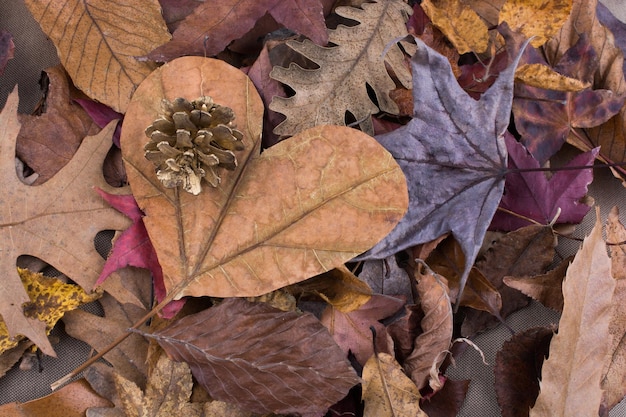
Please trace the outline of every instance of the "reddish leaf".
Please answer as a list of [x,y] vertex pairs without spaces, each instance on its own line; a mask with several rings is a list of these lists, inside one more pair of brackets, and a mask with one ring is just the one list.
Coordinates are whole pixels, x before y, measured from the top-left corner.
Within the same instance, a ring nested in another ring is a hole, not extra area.
[[328,37],[324,20],[323,7],[319,0],[262,0],[251,2],[242,2],[238,0],[228,0],[219,2],[205,2],[199,6],[183,20],[174,32],[171,41],[149,53],[147,58],[158,61],[168,61],[183,55],[198,55],[213,56],[224,50],[229,43],[247,32],[254,27],[255,22],[268,13],[279,23],[292,30],[308,37],[317,43],[323,45],[327,43]]
[[377,140],[390,151],[405,173],[409,188],[409,211],[386,238],[357,259],[381,259],[412,246],[432,240],[451,231],[467,256],[460,282],[462,292],[488,226],[502,196],[507,152],[503,136],[509,122],[513,77],[517,60],[499,76],[491,88],[477,101],[467,95],[457,83],[447,59],[416,39],[419,48],[412,58],[412,73],[421,75],[413,77],[414,109],[413,119],[405,126],[385,135],[378,136]]
[[548,352],[549,345],[553,335],[553,329],[542,327],[538,327],[526,330],[513,336],[509,341],[505,342],[501,350],[497,353],[494,372],[495,376],[495,389],[502,414],[502,417],[528,417],[530,409],[534,404],[539,391],[539,380],[544,359]]
[[[134,223],[116,239],[96,284],[102,284],[111,273],[127,266],[131,266],[148,269],[152,273],[155,297],[159,302],[165,298],[166,294],[162,270],[155,251],[149,237],[143,221],[143,214],[132,195],[116,195],[110,194],[96,187],[97,192],[114,208],[129,217]],[[162,317],[171,318],[181,309],[185,302],[183,299],[170,302],[161,312]]]
[[[101,129],[113,120],[119,120],[123,119],[123,114],[117,112],[104,104],[91,100],[78,98],[74,99],[87,113]],[[120,145],[120,141],[121,123],[117,124],[113,137],[113,142],[119,149]]]
[[159,0],[162,10],[162,14],[170,32],[174,32],[178,26],[188,15],[192,13],[195,8],[202,4],[202,0]]
[[187,362],[197,380],[214,399],[233,403],[241,408],[255,413],[300,414],[322,413],[333,404],[342,399],[359,380],[342,352],[322,325],[312,315],[281,311],[262,303],[253,303],[230,297],[217,306],[183,318],[163,330],[148,336],[155,339],[174,360]]
[[14,57],[14,45],[12,35],[8,32],[4,30],[0,30],[0,75],[2,75],[4,71],[6,65],[8,61]]
[[460,66],[461,74],[458,79],[459,85],[471,96],[478,100],[482,94],[494,83],[501,71],[505,69],[508,59],[508,54],[504,51],[494,57],[488,62],[483,63],[479,61],[475,63]]
[[[390,338],[380,320],[391,316],[401,309],[405,302],[398,298],[376,294],[372,296],[370,300],[358,309],[347,313],[342,312],[332,306],[328,306],[322,314],[321,321],[329,330],[337,343],[347,355],[350,351],[363,366],[374,353],[374,346],[376,342],[377,351],[387,353],[394,353],[390,342]],[[376,330],[376,338],[374,343],[370,326]]]
[[[544,172],[536,171],[524,172],[523,170],[540,168],[540,164],[533,156],[527,153],[524,147],[508,133],[505,137],[509,154],[508,164],[510,171],[506,174],[505,193],[500,203],[500,207],[534,220],[542,224],[549,224],[556,216],[558,209],[562,209],[556,223],[580,223],[589,210],[589,206],[580,202],[587,193],[587,187],[593,180],[593,169],[579,169],[567,170],[568,167],[590,166],[598,154],[599,148],[577,156],[568,163],[562,171],[557,171],[549,180]],[[503,211],[497,211],[492,220],[491,229],[510,231],[531,224],[531,222]]]

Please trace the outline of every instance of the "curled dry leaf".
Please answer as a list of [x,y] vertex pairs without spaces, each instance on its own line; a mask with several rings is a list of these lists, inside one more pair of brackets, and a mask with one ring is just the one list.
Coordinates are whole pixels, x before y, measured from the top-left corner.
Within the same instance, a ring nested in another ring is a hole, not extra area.
[[256,413],[303,414],[321,413],[345,396],[351,387],[358,383],[359,379],[345,357],[326,330],[312,315],[281,311],[262,303],[252,303],[236,298],[228,298],[217,306],[178,320],[163,330],[147,336],[156,340],[174,360],[188,362],[194,376],[213,398],[235,404],[242,408]]
[[616,282],[611,275],[611,265],[602,236],[602,227],[598,208],[596,224],[590,235],[584,240],[583,245],[568,270],[563,287],[564,303],[563,313],[560,320],[558,333],[551,340],[549,357],[544,363],[541,374],[540,392],[536,402],[530,413],[530,417],[557,416],[571,416],[575,415],[588,416],[597,415],[601,404],[603,392],[600,386],[603,370],[609,348],[608,344],[598,342],[609,339],[609,325],[611,317],[611,303]]
[[362,398],[365,404],[364,409],[364,417],[428,417],[420,407],[421,396],[413,381],[406,376],[401,367],[396,361],[393,356],[385,353],[378,353],[370,358],[365,365],[363,371],[363,389]]
[[[332,269],[369,248],[389,232],[405,212],[408,200],[404,176],[391,155],[369,136],[347,127],[327,126],[310,129],[259,154],[263,105],[251,82],[243,73],[223,62],[208,58],[184,57],[162,66],[143,82],[135,94],[126,115],[121,141],[130,184],[139,206],[145,213],[144,222],[163,269],[166,289],[172,298],[209,295],[220,297],[260,295]],[[235,112],[237,129],[243,133],[244,150],[238,153],[239,164],[233,171],[223,171],[220,188],[205,191],[196,196],[163,186],[154,173],[154,166],[144,156],[144,130],[157,116],[162,98],[173,99],[179,96],[193,98],[210,95],[216,103],[230,107]]]
[[76,85],[90,97],[108,105],[116,111],[124,113],[133,92],[138,85],[154,68],[153,64],[139,61],[135,58],[145,54],[169,40],[170,36],[160,11],[158,0],[120,0],[116,1],[100,0],[27,0],[25,3],[46,34],[54,43],[62,63]]
[[45,323],[24,317],[21,305],[29,300],[15,266],[17,257],[24,254],[35,256],[49,263],[77,283],[84,289],[92,289],[104,262],[93,245],[95,235],[103,229],[121,230],[129,225],[128,219],[107,205],[92,187],[97,186],[110,192],[123,193],[127,189],[115,189],[107,184],[102,174],[102,163],[111,145],[111,137],[114,127],[113,123],[103,129],[98,135],[85,138],[73,158],[50,180],[39,186],[29,186],[22,183],[16,174],[15,165],[15,143],[20,127],[17,117],[18,91],[14,91],[9,97],[0,117],[0,174],[5,191],[4,197],[0,204],[0,247],[5,248],[0,253],[1,269],[8,275],[0,282],[0,314],[4,318],[11,335],[22,334],[35,343],[47,354],[55,355],[45,333]]

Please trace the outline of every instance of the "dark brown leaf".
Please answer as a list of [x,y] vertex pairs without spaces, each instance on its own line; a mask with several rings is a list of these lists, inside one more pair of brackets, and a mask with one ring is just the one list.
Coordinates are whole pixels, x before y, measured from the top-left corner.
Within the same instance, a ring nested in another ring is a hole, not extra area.
[[184,317],[163,330],[148,336],[156,340],[174,360],[187,362],[197,380],[213,398],[236,404],[243,409],[258,413],[320,413],[345,396],[351,387],[360,381],[341,351],[323,326],[312,315],[281,311],[262,303],[251,303],[241,299],[231,298],[225,300],[219,305],[196,314]]
[[463,404],[470,384],[470,380],[456,380],[446,379],[442,389],[429,399],[423,400],[421,406],[424,411],[430,417],[456,417],[459,413]]
[[2,75],[4,71],[6,65],[8,61],[14,57],[14,45],[12,35],[8,32],[4,30],[0,30],[0,75]]
[[554,333],[554,329],[543,327],[529,329],[515,335],[503,345],[502,349],[496,354],[495,372],[495,388],[499,405],[502,412],[502,417],[528,417],[528,411],[534,404],[539,391],[539,380],[544,359],[547,355],[550,342]]

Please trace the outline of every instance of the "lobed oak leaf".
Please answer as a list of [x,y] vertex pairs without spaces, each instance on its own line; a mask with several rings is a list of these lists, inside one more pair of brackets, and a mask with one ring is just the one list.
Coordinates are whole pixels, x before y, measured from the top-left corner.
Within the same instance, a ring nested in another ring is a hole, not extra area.
[[325,45],[328,41],[324,18],[322,3],[318,0],[311,1],[301,0],[261,0],[253,2],[242,2],[238,0],[230,0],[217,3],[213,2],[202,3],[198,6],[178,24],[171,41],[155,49],[148,54],[148,58],[157,61],[168,61],[184,55],[196,55],[213,56],[224,50],[230,42],[240,37],[253,28],[255,23],[267,13],[283,26],[308,37],[318,44]]
[[534,404],[539,392],[539,383],[542,365],[547,354],[554,330],[547,327],[535,327],[515,334],[510,340],[506,341],[496,355],[494,371],[495,379],[495,389],[499,406],[503,417],[528,417],[528,411]]
[[70,95],[70,82],[64,69],[60,66],[45,69],[49,80],[45,112],[40,116],[27,115],[18,115],[22,127],[17,138],[16,153],[18,157],[38,174],[35,184],[43,183],[52,177],[71,160],[85,136],[96,134],[99,130],[97,125],[93,123],[88,114],[79,106],[72,102]]
[[602,227],[598,209],[597,214],[596,224],[590,234],[584,241],[581,249],[576,255],[567,272],[563,287],[564,304],[563,313],[560,319],[558,332],[551,340],[549,358],[544,362],[541,374],[540,392],[536,402],[530,412],[530,417],[547,416],[597,415],[602,401],[603,392],[600,386],[605,361],[609,352],[609,344],[597,342],[608,339],[611,314],[611,303],[616,282],[611,275],[611,265],[602,236]]
[[[155,300],[161,302],[166,296],[166,290],[163,278],[163,273],[154,248],[149,237],[143,221],[143,213],[139,208],[132,194],[124,195],[110,194],[96,187],[98,194],[114,208],[131,219],[133,223],[116,239],[95,285],[101,285],[111,274],[119,269],[129,266],[148,269],[152,275]],[[176,300],[171,302],[160,311],[163,318],[171,318],[184,306],[184,300]]]
[[357,259],[381,259],[412,246],[432,240],[450,231],[462,247],[466,259],[460,281],[460,291],[462,292],[490,221],[502,196],[507,152],[503,136],[509,122],[513,78],[519,55],[511,66],[502,72],[489,90],[477,101],[468,96],[457,83],[446,59],[416,39],[419,48],[412,59],[414,114],[412,120],[405,126],[387,134],[378,136],[377,140],[390,151],[405,173],[409,186],[409,210],[402,220],[380,243]]
[[138,85],[155,67],[151,63],[137,61],[136,57],[143,55],[167,41],[170,36],[160,11],[158,0],[125,0],[112,3],[106,0],[26,0],[25,4],[46,35],[54,42],[62,64],[78,88],[90,97],[107,105],[119,112],[124,113],[133,92]]
[[[363,365],[373,355],[375,351],[393,353],[393,343],[384,326],[380,321],[392,316],[402,308],[405,303],[403,299],[377,294],[373,294],[369,301],[355,310],[348,312],[343,312],[329,304],[323,312],[320,321],[328,330],[336,342],[343,350],[346,356],[351,352],[359,363]],[[373,341],[372,326],[376,333],[376,337]]]
[[5,197],[0,204],[0,246],[4,248],[0,257],[0,269],[6,274],[0,285],[0,314],[4,319],[11,336],[22,334],[39,346],[43,352],[50,355],[54,354],[45,334],[45,323],[26,318],[22,311],[22,304],[29,300],[15,267],[16,258],[24,253],[35,256],[47,262],[66,275],[85,289],[92,288],[104,262],[93,245],[95,235],[102,230],[121,230],[128,226],[128,221],[119,213],[110,207],[92,190],[93,185],[113,192],[113,188],[107,185],[102,175],[102,162],[110,147],[110,139],[114,126],[110,124],[97,135],[85,138],[73,158],[52,178],[44,184],[34,187],[23,184],[15,173],[15,143],[20,127],[17,117],[17,92],[13,91],[0,115],[0,175],[5,188]]
[[364,402],[364,417],[397,417],[401,416],[428,417],[420,407],[421,396],[413,381],[406,376],[400,366],[391,354],[379,353],[374,355],[368,360],[363,369],[363,389],[362,398]]
[[[144,221],[162,268],[169,299],[178,299],[184,296],[257,296],[300,281],[338,266],[370,247],[390,230],[406,210],[407,201],[406,182],[400,169],[389,153],[372,138],[356,130],[337,126],[317,127],[259,153],[263,106],[249,79],[238,70],[219,60],[197,57],[184,57],[162,66],[143,82],[135,94],[125,118],[121,141],[130,184],[139,206],[145,213]],[[215,102],[230,107],[237,117],[236,121],[243,134],[245,150],[238,152],[239,166],[222,174],[220,187],[194,195],[166,187],[155,177],[153,164],[144,157],[144,129],[159,115],[161,98],[196,97],[210,95]]]
[[[57,278],[46,277],[42,274],[32,272],[26,269],[18,268],[18,272],[30,299],[31,300],[23,305],[24,315],[30,318],[35,318],[45,323],[48,334],[65,313],[75,309],[81,305],[94,301],[102,295],[101,290],[87,295],[78,285],[65,283]],[[19,336],[11,338],[4,320],[0,316],[0,354],[4,353],[9,349],[16,347],[22,338]]]
[[539,162],[519,143],[508,133],[505,138],[509,154],[508,165],[510,171],[506,174],[505,191],[499,206],[507,211],[498,210],[491,221],[490,229],[509,231],[531,224],[531,221],[511,214],[515,213],[544,225],[552,224],[556,218],[556,223],[580,223],[591,207],[582,201],[587,193],[587,186],[593,181],[593,169],[566,169],[570,167],[592,166],[599,152],[598,148],[575,157],[559,171],[555,173],[548,179],[544,172],[532,171],[540,168]]
[[7,62],[14,57],[14,52],[15,44],[14,46],[12,35],[8,31],[4,30],[0,30],[0,75],[2,75],[6,66]]
[[[155,339],[174,360],[188,363],[196,380],[205,388],[212,398],[235,404],[241,408],[255,413],[302,414],[320,413],[345,396],[350,388],[358,383],[359,379],[342,352],[319,321],[309,314],[282,311],[261,303],[252,303],[236,298],[228,298],[216,306],[178,320],[163,330],[146,336]],[[231,337],[224,338],[225,333]]]
[[[269,76],[295,89],[295,95],[287,98],[275,97],[269,107],[274,111],[284,114],[288,118],[274,129],[274,134],[291,136],[308,128],[325,124],[344,125],[348,111],[358,123],[362,131],[373,132],[370,115],[382,111],[398,115],[398,106],[389,96],[389,92],[397,86],[385,68],[386,64],[390,66],[401,83],[406,87],[410,86],[411,75],[404,62],[404,55],[395,40],[406,35],[405,16],[411,14],[412,8],[400,0],[363,3],[362,9],[353,7],[339,7],[334,11],[341,16],[361,23],[351,27],[341,25],[329,32],[329,41],[337,46],[322,47],[307,40],[303,42],[291,41],[287,43],[294,50],[319,65],[319,69],[309,70],[292,63],[288,68],[275,66]],[[375,92],[377,105],[370,99],[367,85]]]

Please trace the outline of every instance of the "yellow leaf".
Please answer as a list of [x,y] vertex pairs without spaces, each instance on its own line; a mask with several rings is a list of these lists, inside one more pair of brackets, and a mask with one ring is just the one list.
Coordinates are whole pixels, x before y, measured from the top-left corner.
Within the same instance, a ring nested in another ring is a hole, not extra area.
[[[88,303],[100,298],[102,292],[95,292],[91,294],[86,294],[80,286],[72,284],[67,284],[55,278],[46,277],[40,273],[34,273],[26,269],[18,268],[19,275],[31,301],[24,304],[23,308],[25,317],[35,318],[45,323],[48,334],[58,321],[67,312],[73,310],[82,304]],[[7,326],[0,316],[0,354],[16,346],[23,336],[19,335],[13,338],[9,337]]]
[[572,0],[508,0],[503,6],[500,12],[499,23],[507,22],[510,28],[514,31],[523,33],[528,38],[534,37],[531,41],[532,47],[539,47],[545,43],[559,31],[571,13],[572,7]]
[[397,361],[390,354],[380,353],[372,356],[365,365],[363,371],[363,389],[362,398],[365,404],[364,417],[427,417],[426,413],[420,408],[419,403],[421,397],[419,391],[413,381],[405,375]]
[[46,34],[54,42],[63,65],[77,87],[90,97],[107,105],[119,112],[124,113],[133,92],[138,85],[154,68],[154,64],[138,61],[137,57],[143,56],[170,39],[158,0],[26,0],[25,3]]
[[525,64],[519,66],[516,70],[515,77],[516,81],[520,81],[530,86],[535,87],[559,91],[574,92],[583,90],[591,86],[591,83],[586,83],[577,79],[568,77],[558,73],[546,65],[540,64]]
[[440,29],[457,50],[459,54],[471,52],[481,53],[487,50],[489,38],[487,25],[469,5],[459,0],[425,0],[420,4],[435,26]]

